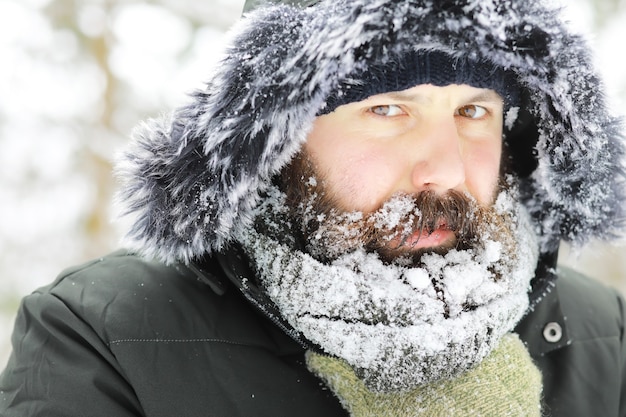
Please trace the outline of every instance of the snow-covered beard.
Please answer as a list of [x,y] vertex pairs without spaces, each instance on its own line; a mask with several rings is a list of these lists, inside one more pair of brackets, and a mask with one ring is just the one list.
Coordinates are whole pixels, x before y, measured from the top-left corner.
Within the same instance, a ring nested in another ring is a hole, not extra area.
[[[479,363],[520,320],[528,306],[527,292],[538,258],[537,244],[527,213],[517,201],[515,187],[508,187],[499,193],[492,208],[485,209],[470,203],[470,218],[457,227],[465,237],[458,239],[455,246],[409,256],[410,248],[403,248],[397,255],[395,246],[385,253],[384,247],[390,236],[402,237],[406,229],[397,219],[412,218],[427,229],[434,220],[425,218],[415,204],[419,199],[401,195],[395,196],[370,215],[335,212],[332,216],[317,211],[314,203],[319,194],[311,192],[299,199],[304,205],[296,204],[277,187],[269,190],[257,218],[257,227],[239,238],[258,273],[261,283],[286,320],[307,339],[320,346],[323,351],[346,360],[371,391],[386,392],[402,391],[444,378],[451,378]],[[294,213],[303,214],[305,227],[317,231],[305,238],[294,236]],[[373,227],[381,230],[380,236],[372,239],[370,227],[362,228],[365,219],[378,218]],[[319,186],[314,178],[303,178],[313,189]],[[375,251],[366,242],[379,241]],[[366,229],[368,236],[359,236]]]
[[[471,195],[452,190],[442,195],[429,190],[414,195],[398,193],[382,204],[379,209],[369,213],[342,210],[326,183],[326,179],[314,167],[307,154],[298,156],[282,174],[278,187],[285,191],[287,208],[293,235],[305,252],[323,262],[330,262],[345,254],[361,247],[367,252],[376,252],[384,262],[406,265],[417,265],[424,253],[444,253],[453,248],[459,250],[469,249],[479,243],[478,230],[483,234],[487,231],[499,241],[507,252],[514,254],[515,239],[510,230],[511,220],[507,213],[498,213],[491,207],[481,207]],[[422,236],[437,233],[439,228],[454,231],[456,238],[438,247],[422,249],[415,249],[410,243],[417,235]],[[499,185],[500,189],[514,188],[514,178],[503,176]],[[286,235],[280,231],[275,234],[280,237]]]

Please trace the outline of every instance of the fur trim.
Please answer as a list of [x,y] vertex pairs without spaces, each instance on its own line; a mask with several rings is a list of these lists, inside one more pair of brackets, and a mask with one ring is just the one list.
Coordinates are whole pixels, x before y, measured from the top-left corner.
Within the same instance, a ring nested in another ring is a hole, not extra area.
[[324,107],[326,97],[336,94],[351,74],[375,63],[385,63],[411,50],[440,50],[450,54],[487,60],[516,73],[530,100],[526,109],[532,118],[526,129],[508,138],[516,163],[536,145],[524,187],[524,200],[535,220],[544,253],[554,249],[561,238],[580,244],[592,238],[610,238],[621,231],[623,215],[624,143],[620,122],[607,112],[600,84],[584,40],[568,31],[557,12],[533,0],[515,2],[495,0],[326,0],[305,9],[282,5],[265,6],[244,16],[231,32],[225,57],[210,77],[205,90],[193,93],[191,102],[172,115],[140,125],[131,144],[119,161],[118,174],[123,184],[118,197],[125,213],[135,216],[128,238],[131,246],[146,255],[168,262],[191,260],[222,249],[241,229],[251,226],[251,213],[272,177],[292,158],[305,140],[316,114]]

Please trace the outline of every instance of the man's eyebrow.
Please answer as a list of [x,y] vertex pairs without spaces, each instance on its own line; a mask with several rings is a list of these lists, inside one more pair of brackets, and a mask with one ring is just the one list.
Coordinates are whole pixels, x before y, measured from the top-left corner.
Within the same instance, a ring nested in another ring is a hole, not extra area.
[[406,91],[394,91],[390,92],[384,93],[384,95],[394,100],[401,101],[411,101],[420,103],[424,103],[426,104],[431,101],[429,98],[419,93],[412,92]]
[[468,102],[502,102],[504,101],[502,96],[493,90],[484,90],[479,93],[469,98]]

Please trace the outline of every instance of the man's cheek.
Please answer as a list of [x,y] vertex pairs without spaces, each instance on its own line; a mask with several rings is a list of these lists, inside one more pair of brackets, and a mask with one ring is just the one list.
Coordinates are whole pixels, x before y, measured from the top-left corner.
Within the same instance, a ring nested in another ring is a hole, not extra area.
[[335,171],[337,180],[332,188],[335,192],[345,210],[351,211],[356,210],[366,212],[370,212],[378,208],[382,202],[391,196],[394,182],[393,169],[393,164],[384,160],[378,155],[369,154],[356,157],[344,161],[341,168]]

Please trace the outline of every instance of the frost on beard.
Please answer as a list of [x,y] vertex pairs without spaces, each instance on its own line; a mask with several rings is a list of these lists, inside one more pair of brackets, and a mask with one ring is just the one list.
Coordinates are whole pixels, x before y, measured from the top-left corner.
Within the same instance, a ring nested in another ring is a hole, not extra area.
[[[294,328],[329,354],[341,357],[349,363],[370,389],[377,391],[401,391],[436,380],[454,376],[476,364],[489,353],[503,335],[512,330],[528,306],[527,290],[537,262],[537,244],[525,211],[508,192],[502,192],[494,206],[497,211],[508,215],[511,230],[516,242],[515,248],[507,250],[495,237],[491,230],[485,230],[480,244],[466,250],[451,249],[445,254],[430,253],[423,256],[419,265],[403,265],[381,261],[377,254],[358,248],[326,264],[260,233],[252,232],[240,238],[248,254],[254,262],[262,283],[271,299]],[[389,217],[380,221],[382,225],[395,224],[398,212],[388,205]],[[410,209],[403,205],[396,205],[397,209],[405,213]]]

